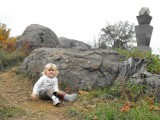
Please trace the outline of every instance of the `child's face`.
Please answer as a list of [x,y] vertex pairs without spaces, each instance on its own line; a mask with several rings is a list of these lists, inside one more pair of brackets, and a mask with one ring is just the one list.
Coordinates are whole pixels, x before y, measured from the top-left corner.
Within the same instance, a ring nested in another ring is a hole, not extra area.
[[46,71],[46,75],[50,78],[54,78],[56,71],[52,69],[47,69]]

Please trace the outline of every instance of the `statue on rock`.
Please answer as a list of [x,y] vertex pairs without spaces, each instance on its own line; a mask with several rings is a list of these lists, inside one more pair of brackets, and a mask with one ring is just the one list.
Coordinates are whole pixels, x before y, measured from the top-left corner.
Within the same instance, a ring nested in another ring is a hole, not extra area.
[[135,26],[135,30],[137,42],[137,48],[143,51],[151,51],[151,48],[149,47],[150,45],[151,37],[153,29],[154,28],[150,25],[149,25],[151,21],[152,17],[148,14],[150,14],[149,8],[145,7],[142,7],[140,11],[139,12],[139,16],[136,16],[138,21],[139,25],[137,25]]

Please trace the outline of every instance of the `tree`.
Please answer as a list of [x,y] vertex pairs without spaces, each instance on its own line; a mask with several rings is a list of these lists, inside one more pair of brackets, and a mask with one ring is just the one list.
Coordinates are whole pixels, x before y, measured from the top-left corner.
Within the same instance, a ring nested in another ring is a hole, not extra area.
[[0,50],[2,48],[6,50],[11,52],[15,50],[15,43],[17,39],[18,35],[17,37],[10,37],[10,33],[11,29],[7,29],[7,28],[6,24],[4,24],[0,23]]
[[0,42],[4,42],[7,38],[8,40],[8,38],[10,34],[10,29],[7,29],[5,24],[1,24],[0,22]]
[[118,48],[127,49],[131,47],[135,41],[134,24],[129,24],[129,22],[127,21],[123,22],[121,21],[116,24],[112,25],[111,25],[107,23],[107,26],[106,27],[101,29],[102,33],[100,36],[98,44],[99,48],[106,48],[108,46],[115,48]]

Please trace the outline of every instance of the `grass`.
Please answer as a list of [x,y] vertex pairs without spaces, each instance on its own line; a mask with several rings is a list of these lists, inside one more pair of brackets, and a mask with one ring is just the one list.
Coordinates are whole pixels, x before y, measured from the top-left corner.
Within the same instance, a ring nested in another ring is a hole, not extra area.
[[[101,94],[98,96],[97,97],[96,91],[88,93],[87,95],[79,95],[78,103],[73,107],[66,111],[71,116],[76,120],[83,120],[81,119],[88,120],[144,120],[156,120],[160,119],[160,111],[159,107],[160,105],[159,103],[150,104],[148,100],[144,98],[136,102],[130,102],[131,105],[127,111],[127,107],[126,106],[126,110],[122,111],[122,108],[125,109],[125,106],[128,101],[124,99],[118,98],[114,98],[113,100],[109,100],[101,97],[104,93],[101,90],[100,91],[99,90],[97,91],[98,95],[99,93],[101,91]],[[155,106],[153,110],[152,108],[151,110],[151,106]],[[156,108],[158,108],[159,109],[155,109]]]
[[0,109],[0,120],[4,120],[4,119],[18,116],[21,116],[25,114],[25,111],[19,108],[10,106],[2,106],[1,104]]
[[3,120],[8,119],[12,117],[13,118],[14,117],[23,116],[25,113],[25,111],[17,107],[13,106],[9,106],[4,98],[0,95],[0,120]]
[[24,60],[25,56],[25,54],[23,52],[19,51],[17,51],[9,52],[3,49],[0,49],[0,59],[1,57],[0,62],[0,70],[2,70],[9,67],[16,65],[22,61]]
[[155,120],[160,119],[159,112],[151,111],[149,111],[149,105],[145,103],[141,104],[143,105],[141,106],[136,105],[135,107],[130,109],[129,111],[125,112],[121,112],[120,110],[123,106],[123,101],[106,101],[106,103],[102,103],[97,105],[97,107],[92,111],[94,112],[88,113],[90,114],[86,116],[88,116],[87,119],[90,120],[96,116],[97,116],[98,119],[103,120],[125,120],[123,119],[128,120],[141,120],[143,119],[148,120],[152,120],[150,119]]
[[[144,95],[145,91],[148,87],[148,86],[144,87],[146,86],[133,85],[129,83],[124,83],[126,84],[118,84],[114,86],[103,89],[94,90],[86,94],[79,95],[78,99],[75,104],[74,103],[72,107],[69,107],[67,111],[68,115],[76,120],[144,120],[159,120],[160,118],[160,103],[154,101],[152,102],[147,100],[148,96]],[[147,59],[148,65],[148,71],[158,74],[160,73],[160,63],[159,56],[153,55],[149,52],[145,53],[145,54],[138,51],[137,50],[128,52],[129,51],[125,51],[119,50],[119,53],[125,55],[126,59],[130,57],[134,57],[143,58]],[[9,52],[2,49],[0,49],[0,70],[6,68],[13,66],[20,62],[24,59],[25,55],[19,51]],[[0,103],[0,120],[6,119],[12,117],[21,116],[19,115],[24,115],[25,113],[26,112],[21,109],[13,106],[6,106],[5,107],[4,102],[1,98]],[[37,75],[36,74],[30,71],[26,74],[32,78],[33,78]],[[140,94],[140,96],[136,95]],[[135,98],[139,98],[135,100]],[[152,98],[149,99],[153,100]],[[131,104],[126,104],[129,103]]]

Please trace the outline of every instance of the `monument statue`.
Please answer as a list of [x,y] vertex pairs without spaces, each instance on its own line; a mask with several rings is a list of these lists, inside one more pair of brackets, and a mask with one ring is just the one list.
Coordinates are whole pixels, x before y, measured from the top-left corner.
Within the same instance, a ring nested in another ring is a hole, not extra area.
[[137,46],[138,48],[142,48],[142,49],[144,48],[148,50],[151,50],[150,46],[149,48],[150,45],[151,37],[153,29],[154,28],[150,25],[149,25],[151,21],[152,17],[148,14],[150,14],[149,8],[145,7],[142,7],[140,11],[139,12],[139,16],[136,16],[138,21],[139,25],[136,25],[135,28],[136,38],[137,42]]

